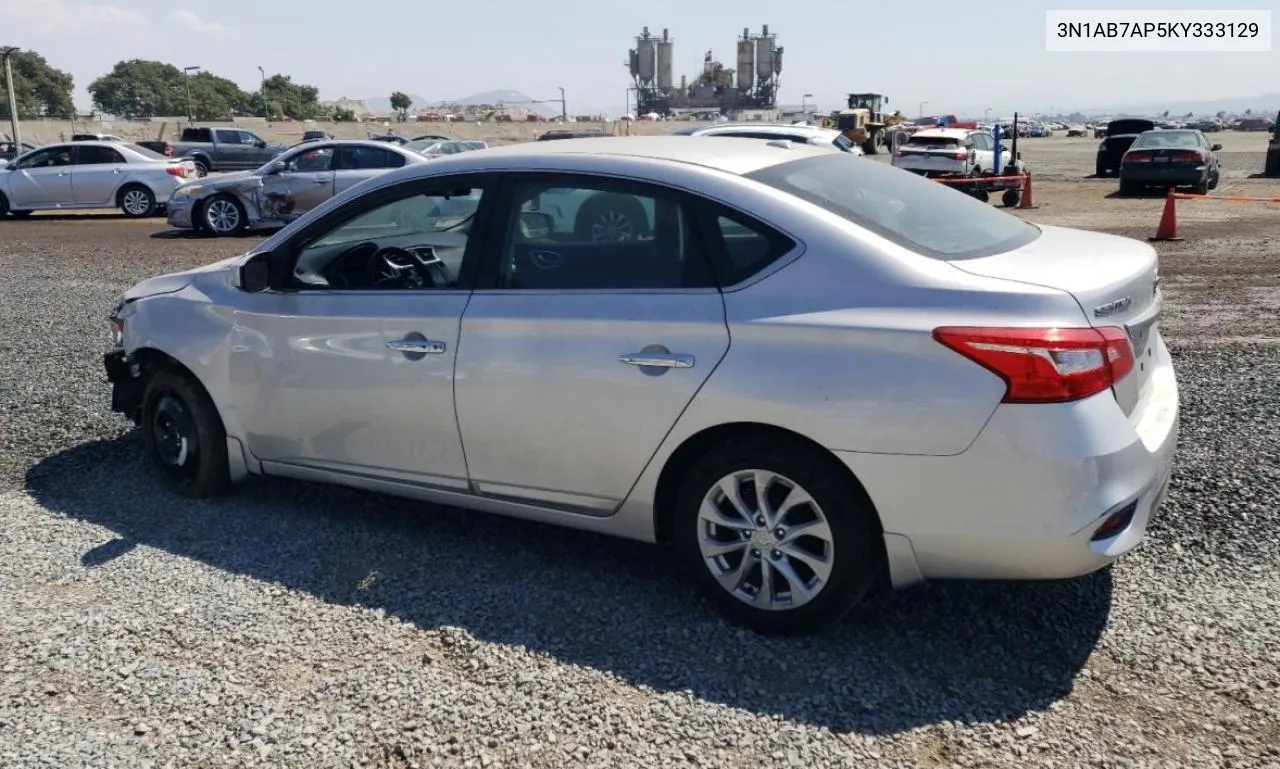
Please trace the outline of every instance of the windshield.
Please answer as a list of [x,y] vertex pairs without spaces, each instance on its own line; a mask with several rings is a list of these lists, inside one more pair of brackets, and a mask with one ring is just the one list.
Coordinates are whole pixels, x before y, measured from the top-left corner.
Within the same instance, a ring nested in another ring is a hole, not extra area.
[[1201,147],[1197,134],[1187,131],[1161,131],[1144,133],[1131,145],[1131,149],[1156,149],[1163,148],[1200,149]]
[[821,156],[779,164],[745,175],[749,178],[807,201],[910,250],[937,259],[951,261],[981,257],[1016,249],[1038,238],[1040,229],[959,191],[917,175],[884,164],[871,163],[843,153],[832,153]]
[[465,232],[480,202],[481,190],[475,189],[442,196],[437,194],[416,195],[374,209],[351,220],[310,244],[307,248],[360,242],[376,238],[415,236],[454,231]]

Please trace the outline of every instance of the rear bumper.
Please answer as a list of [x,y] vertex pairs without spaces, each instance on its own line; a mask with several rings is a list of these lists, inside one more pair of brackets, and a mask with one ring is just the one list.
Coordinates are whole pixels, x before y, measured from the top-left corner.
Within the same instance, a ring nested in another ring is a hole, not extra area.
[[953,165],[943,166],[933,163],[926,165],[904,161],[894,161],[894,167],[930,178],[944,178],[965,177],[969,175],[969,171],[966,165],[959,163]]
[[1140,168],[1126,167],[1120,171],[1120,181],[1124,183],[1159,185],[1181,185],[1190,186],[1208,181],[1210,173],[1207,167],[1200,167],[1162,168],[1157,166],[1148,168],[1144,166]]
[[[1071,578],[1102,569],[1141,543],[1166,494],[1178,436],[1178,388],[1166,350],[1139,412],[1127,417],[1110,391],[1073,404],[1001,405],[971,447],[958,456],[916,457],[837,453],[859,478],[878,509],[888,539],[910,542],[892,555],[894,575],[916,575],[924,579],[996,579],[1031,580]],[[1094,536],[1113,515],[1122,523],[1099,538]]]

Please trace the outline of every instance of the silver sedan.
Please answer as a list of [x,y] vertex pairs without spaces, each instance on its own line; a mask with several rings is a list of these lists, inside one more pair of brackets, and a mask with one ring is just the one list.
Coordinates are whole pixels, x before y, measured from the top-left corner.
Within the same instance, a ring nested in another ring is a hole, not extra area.
[[179,187],[168,201],[168,224],[175,228],[190,229],[218,236],[231,235],[245,230],[287,224],[350,187],[392,169],[427,161],[421,155],[394,144],[355,140],[317,140],[300,143],[255,170],[205,177]]
[[322,205],[242,257],[141,282],[123,296],[111,315],[117,348],[105,357],[115,409],[137,420],[157,476],[176,493],[206,497],[251,474],[332,482],[671,545],[691,577],[726,616],[762,632],[809,632],[836,621],[878,585],[906,586],[931,578],[1063,579],[1100,569],[1138,545],[1164,497],[1177,438],[1178,390],[1170,355],[1158,331],[1157,257],[1150,245],[1116,236],[1031,224],[913,174],[819,147],[717,138],[635,137],[533,143],[460,154],[392,172]]

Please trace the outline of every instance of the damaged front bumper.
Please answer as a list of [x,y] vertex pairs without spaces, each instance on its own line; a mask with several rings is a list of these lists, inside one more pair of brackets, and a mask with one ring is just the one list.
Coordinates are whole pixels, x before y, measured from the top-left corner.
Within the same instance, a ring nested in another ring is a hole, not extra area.
[[124,350],[116,350],[105,354],[103,360],[108,380],[112,386],[111,410],[129,417],[136,424],[140,422],[140,413],[144,389],[144,383],[140,366],[128,356]]

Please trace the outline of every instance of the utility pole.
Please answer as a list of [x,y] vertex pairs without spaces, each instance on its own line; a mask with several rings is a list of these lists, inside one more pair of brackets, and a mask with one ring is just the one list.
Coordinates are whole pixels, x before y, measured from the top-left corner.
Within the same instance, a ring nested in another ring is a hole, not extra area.
[[190,73],[194,71],[199,72],[200,66],[190,66],[183,69],[184,75],[184,82],[186,87],[186,91],[188,111],[188,123],[194,122],[194,113],[190,88]]
[[567,124],[567,106],[565,96],[565,90],[563,87],[559,87],[560,95],[560,101],[562,109],[562,121]]
[[0,49],[0,55],[3,55],[4,70],[7,87],[7,96],[11,119],[12,138],[16,149],[21,155],[21,140],[17,106],[12,70],[11,56],[20,50],[16,47],[10,46]]
[[926,101],[920,101],[919,106],[918,117],[924,117],[924,107],[930,102]]
[[267,104],[265,92],[265,71],[263,67],[259,65],[258,67],[261,79],[260,82],[260,96],[263,102],[264,110],[264,119],[269,119],[270,114]]

